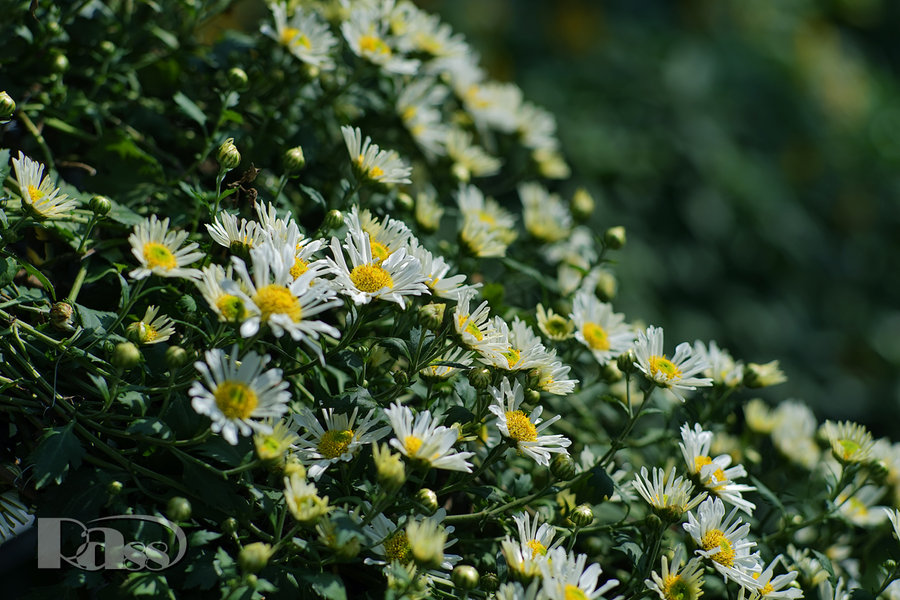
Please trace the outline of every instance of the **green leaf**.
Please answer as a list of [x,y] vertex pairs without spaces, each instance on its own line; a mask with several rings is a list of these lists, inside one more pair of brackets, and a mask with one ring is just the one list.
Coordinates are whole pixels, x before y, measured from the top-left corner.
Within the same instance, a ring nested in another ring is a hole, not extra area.
[[165,576],[160,573],[150,572],[131,573],[122,583],[120,588],[124,595],[141,597],[142,596],[160,599],[170,599],[175,600],[175,596],[169,586]]
[[10,150],[4,149],[0,151],[0,182],[5,181],[10,171]]
[[147,418],[139,418],[132,422],[128,427],[126,431],[129,433],[144,435],[150,437],[155,437],[166,440],[173,438],[173,433],[170,427],[158,418],[149,417]]
[[18,270],[17,261],[11,257],[6,257],[0,263],[0,287],[4,287],[12,282]]
[[171,33],[157,26],[150,27],[150,32],[172,50],[178,49],[179,45],[179,41],[177,37]]
[[33,265],[23,260],[18,259],[19,264],[30,274],[37,278],[40,282],[45,290],[49,292],[53,300],[56,301],[55,288],[46,276],[42,273]]
[[328,600],[347,600],[347,595],[346,590],[342,581],[338,576],[327,573],[320,573],[312,575],[307,575],[303,578],[311,584],[312,588],[319,596]]
[[598,504],[609,498],[614,493],[614,484],[612,480],[603,468],[596,466],[589,471],[590,475],[572,488],[576,495],[576,499],[579,504],[582,503]]
[[173,100],[182,110],[185,114],[201,126],[205,126],[207,119],[205,113],[189,98],[181,92],[174,93]]
[[32,461],[34,465],[35,488],[39,489],[52,481],[58,484],[62,483],[70,467],[77,468],[81,463],[81,459],[85,452],[80,442],[73,431],[74,423],[70,423],[64,427],[49,429],[42,438],[32,456]]
[[822,567],[829,575],[829,579],[832,583],[833,586],[836,583],[837,579],[831,560],[827,556],[820,552],[816,550],[811,548],[811,550]]
[[324,207],[326,206],[326,202],[323,196],[315,189],[301,184],[299,186],[302,191],[314,202],[320,206]]
[[193,548],[205,545],[221,537],[221,533],[204,530],[199,530],[191,534],[189,538],[189,547]]

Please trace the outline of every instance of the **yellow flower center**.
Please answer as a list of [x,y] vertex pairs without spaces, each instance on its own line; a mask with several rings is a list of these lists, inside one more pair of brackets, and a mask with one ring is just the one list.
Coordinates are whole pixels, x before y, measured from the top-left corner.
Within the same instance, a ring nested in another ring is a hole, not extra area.
[[662,373],[666,380],[677,379],[681,377],[682,373],[676,366],[675,364],[664,356],[653,355],[649,359],[649,363],[651,376],[655,377],[658,373]]
[[31,203],[35,203],[39,201],[45,194],[38,188],[33,185],[27,185],[27,191],[28,195],[31,201]]
[[496,226],[497,224],[496,220],[494,216],[488,212],[484,210],[480,210],[477,214],[479,220],[488,224],[492,226]]
[[349,275],[352,282],[360,291],[368,293],[374,293],[384,288],[392,289],[394,284],[393,280],[388,272],[378,264],[366,264],[355,267]]
[[415,455],[421,447],[423,440],[415,436],[411,435],[405,437],[404,441],[404,445],[406,450],[409,455]]
[[245,383],[240,381],[227,380],[218,385],[213,394],[217,406],[227,419],[246,419],[250,417],[258,404],[258,398],[255,392]]
[[285,27],[282,31],[280,37],[280,42],[284,45],[290,47],[304,46],[305,48],[310,49],[311,47],[311,43],[308,37],[301,33],[299,29],[291,27]]
[[359,40],[359,45],[362,52],[372,54],[381,54],[388,57],[391,55],[391,49],[383,40],[376,36],[367,34],[360,37]]
[[143,246],[143,255],[148,267],[152,269],[157,267],[167,270],[173,269],[177,266],[177,262],[175,256],[169,248],[162,244],[154,242],[149,242]]
[[383,543],[385,554],[385,558],[389,561],[397,560],[403,563],[409,562],[411,549],[405,531],[400,530],[395,533]]
[[537,431],[535,426],[525,414],[520,409],[515,411],[507,411],[505,415],[507,422],[507,429],[510,437],[518,441],[532,442],[537,440]]
[[506,351],[500,354],[505,357],[508,363],[508,367],[511,369],[520,361],[521,355],[520,351],[511,347]]
[[836,441],[841,450],[840,453],[842,458],[846,461],[850,460],[853,455],[860,451],[861,447],[858,443],[851,439],[841,439]]
[[[567,336],[570,332],[568,319],[559,315],[554,315],[546,320],[544,324],[547,331],[551,336],[558,337]],[[604,349],[608,349],[609,345],[607,344]],[[589,339],[587,333],[584,338]],[[594,347],[592,343],[591,345],[592,349]],[[588,328],[586,324],[585,329]]]
[[243,300],[236,296],[228,294],[224,294],[217,299],[216,303],[216,307],[222,316],[228,321],[234,322],[242,320],[246,316],[246,311]]
[[361,153],[356,159],[356,163],[360,171],[362,171],[368,179],[376,180],[384,175],[384,171],[379,166],[373,165],[367,168],[364,166],[365,158]]
[[547,554],[547,549],[542,543],[535,539],[533,539],[525,543],[531,551],[531,558],[533,559],[539,555],[543,556]]
[[295,280],[308,271],[308,262],[298,257],[299,258],[295,258],[294,266],[291,267],[290,272],[291,275]]
[[586,322],[582,329],[582,333],[590,348],[594,350],[610,350],[610,344],[607,333],[603,327],[593,322]]
[[585,592],[575,585],[571,584],[566,584],[564,588],[564,600],[589,600]]
[[701,545],[704,551],[710,551],[718,547],[719,551],[708,558],[727,567],[733,566],[735,555],[735,551],[730,542],[721,530],[716,529],[708,530],[701,540]]
[[388,247],[381,243],[376,241],[370,240],[370,247],[372,256],[378,263],[386,259],[390,256],[391,252]]
[[302,317],[302,309],[298,300],[290,291],[287,287],[275,284],[271,284],[259,289],[253,299],[254,304],[258,307],[261,313],[261,319],[266,322],[273,314],[286,314],[293,322],[299,322]]
[[151,343],[159,337],[159,332],[154,328],[150,325],[145,325],[146,328],[143,332],[142,339],[143,343],[147,344]]
[[344,454],[352,440],[354,435],[353,430],[328,430],[322,436],[317,447],[318,451],[326,458],[330,459],[337,458]]
[[693,597],[690,587],[686,581],[679,575],[670,575],[663,581],[663,595],[666,600],[688,600]]
[[475,322],[469,319],[469,315],[460,315],[458,318],[458,323],[459,327],[463,328],[463,331],[473,336],[478,341],[482,341],[483,337],[483,334]]
[[[702,455],[695,457],[694,466],[695,473],[700,473],[703,466],[713,464],[711,457]],[[717,468],[713,473],[710,479],[710,483],[716,484],[717,483],[726,481],[727,477],[721,468]],[[714,486],[714,489],[718,489],[723,486]]]
[[410,121],[415,118],[417,110],[415,106],[412,105],[405,108],[402,113],[402,119],[405,121]]
[[[770,581],[760,588],[758,592],[759,596],[765,596],[774,591],[774,587],[772,585]],[[754,579],[758,579],[760,574],[755,572],[751,574]]]

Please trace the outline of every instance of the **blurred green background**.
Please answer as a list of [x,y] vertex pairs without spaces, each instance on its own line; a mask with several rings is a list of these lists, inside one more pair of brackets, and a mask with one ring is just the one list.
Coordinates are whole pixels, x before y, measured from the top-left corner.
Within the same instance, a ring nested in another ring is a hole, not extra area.
[[898,82],[900,3],[884,0],[785,0],[773,3],[738,0],[429,0],[420,2],[465,34],[494,78],[518,82],[528,98],[557,114],[564,151],[572,166],[574,184],[585,183],[597,199],[602,224],[627,226],[630,238],[619,265],[620,289],[614,305],[629,317],[664,326],[668,342],[714,339],[748,361],[780,360],[790,382],[766,391],[771,400],[789,397],[807,400],[821,417],[857,419],[868,424],[876,434],[897,437],[896,418],[900,411],[900,292],[897,264],[900,247],[900,89]]

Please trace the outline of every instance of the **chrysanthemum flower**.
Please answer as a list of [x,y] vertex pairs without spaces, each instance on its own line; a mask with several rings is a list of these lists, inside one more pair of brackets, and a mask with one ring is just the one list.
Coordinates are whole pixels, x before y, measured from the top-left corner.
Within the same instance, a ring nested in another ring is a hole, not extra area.
[[694,508],[707,497],[707,493],[703,492],[692,498],[694,485],[688,480],[681,477],[676,477],[676,470],[674,466],[667,474],[662,468],[654,468],[652,474],[652,480],[649,476],[646,467],[642,467],[640,474],[635,476],[632,484],[641,496],[651,507],[654,512],[667,519],[673,521],[680,520],[683,513]]
[[615,579],[610,579],[598,587],[598,580],[603,571],[598,563],[593,563],[587,566],[587,555],[568,552],[563,548],[559,547],[548,552],[547,560],[540,563],[540,569],[543,581],[543,593],[550,600],[594,600],[598,598],[602,598],[605,593],[618,585],[619,581]]
[[412,170],[399,156],[395,151],[381,150],[367,135],[364,141],[360,129],[342,125],[341,130],[355,171],[362,177],[370,181],[383,184],[402,183],[411,183],[410,177]]
[[200,278],[200,270],[191,268],[183,268],[187,265],[204,257],[203,252],[195,252],[199,245],[193,242],[181,247],[190,233],[183,231],[168,231],[169,219],[158,220],[155,214],[136,225],[128,240],[131,245],[133,254],[141,265],[129,273],[133,279],[142,279],[153,274],[165,277],[177,277],[195,279]]
[[725,519],[725,506],[721,499],[714,497],[709,497],[697,509],[698,517],[694,516],[693,512],[688,512],[688,522],[682,526],[690,534],[697,546],[696,554],[710,560],[715,569],[726,578],[730,579],[743,586],[753,587],[756,583],[751,574],[760,571],[758,552],[751,554],[750,549],[757,544],[746,539],[750,528],[749,523],[743,523],[737,515],[737,508],[733,509]]
[[309,467],[308,472],[311,478],[318,480],[329,466],[340,461],[350,461],[363,445],[378,441],[391,430],[390,426],[377,427],[379,422],[375,417],[375,410],[371,410],[357,423],[357,407],[350,415],[334,413],[333,409],[322,409],[325,424],[324,428],[309,408],[305,408],[292,416],[295,422],[306,430],[298,442],[300,459]]
[[370,247],[373,260],[381,262],[398,250],[405,248],[409,251],[409,244],[416,240],[406,224],[399,220],[387,217],[382,220],[373,217],[370,211],[366,209],[360,212],[355,204],[346,215],[346,222],[348,230],[347,236],[359,239],[363,233],[368,234]]
[[884,522],[886,516],[884,511],[886,507],[875,504],[881,500],[886,492],[885,488],[873,485],[866,485],[856,490],[856,485],[851,485],[840,491],[835,501],[839,511],[842,515],[854,524],[861,527],[870,527],[877,526]]
[[835,458],[843,463],[858,463],[866,461],[870,456],[874,441],[871,435],[864,426],[849,421],[837,422],[827,420],[821,428],[821,432],[831,445],[832,453]]
[[274,30],[266,23],[261,28],[261,32],[275,40],[288,49],[297,59],[321,69],[334,69],[334,61],[331,54],[333,49],[337,44],[337,39],[331,32],[327,23],[322,22],[314,12],[308,12],[294,2],[293,15],[288,19],[288,10],[285,2],[270,4],[275,24]]
[[473,254],[479,257],[505,256],[507,247],[516,239],[515,221],[511,214],[500,207],[495,200],[485,197],[477,187],[470,185],[465,186],[461,185],[456,195],[459,208],[464,220],[459,237]]
[[518,538],[507,536],[501,543],[501,550],[512,573],[520,580],[529,580],[540,573],[540,564],[545,561],[548,552],[563,542],[562,538],[554,540],[555,536],[555,529],[548,523],[542,523],[540,516],[536,514],[533,518],[526,512],[513,515],[518,531]]
[[348,233],[343,246],[350,258],[350,268],[345,259],[343,250],[337,238],[332,238],[331,247],[333,259],[326,259],[335,277],[333,284],[342,293],[347,295],[357,304],[367,304],[373,299],[381,299],[394,302],[405,308],[405,296],[417,296],[427,292],[419,261],[408,253],[404,247],[393,253],[385,260],[381,261],[373,257],[368,233]]
[[557,137],[557,124],[554,115],[549,111],[530,102],[525,101],[521,103],[516,114],[517,130],[523,145],[533,150],[543,149],[553,151],[557,150],[559,146],[559,141]]
[[576,293],[573,303],[573,312],[569,315],[575,326],[575,336],[577,340],[589,348],[597,362],[602,365],[631,348],[634,340],[634,335],[631,329],[624,321],[624,314],[614,313],[611,305],[598,300],[592,291],[583,289]]
[[820,461],[822,453],[814,438],[817,426],[817,419],[808,406],[798,401],[784,401],[778,405],[773,415],[775,422],[771,435],[773,443],[778,450],[793,463],[801,465],[810,470],[814,468]]
[[44,165],[26,156],[20,151],[18,157],[12,160],[20,193],[23,209],[36,219],[41,220],[70,214],[78,205],[77,201],[60,192],[59,188],[54,185],[49,175],[44,176]]
[[320,497],[314,484],[295,474],[284,478],[284,495],[287,506],[294,518],[301,524],[311,524],[332,510],[328,503],[328,496]]
[[634,364],[644,373],[645,377],[657,385],[668,389],[683,402],[684,398],[678,390],[694,390],[698,387],[711,386],[712,380],[705,377],[693,377],[708,367],[702,358],[692,354],[691,346],[685,342],[678,345],[675,354],[670,361],[663,352],[663,329],[651,326],[645,331],[639,332],[634,347],[637,360]]
[[470,50],[462,35],[454,32],[451,26],[442,22],[438,16],[420,9],[413,4],[404,2],[396,4],[390,17],[391,29],[394,34],[398,36],[397,44],[399,48],[406,52],[415,52],[427,54],[434,58],[444,58],[463,55]]
[[558,195],[549,193],[541,184],[533,182],[521,183],[518,187],[518,191],[523,207],[523,218],[526,229],[533,237],[543,242],[550,243],[556,242],[565,238],[571,233],[573,222],[568,208]]
[[453,448],[459,437],[457,430],[439,425],[428,410],[423,410],[414,416],[410,408],[394,403],[385,412],[396,436],[389,442],[392,446],[411,459],[421,461],[434,468],[458,471],[471,472],[471,464],[466,460],[475,453],[469,452],[457,452]]
[[417,223],[426,231],[435,231],[439,228],[441,219],[444,213],[444,209],[437,199],[437,194],[433,187],[429,186],[417,194],[415,205],[415,218]]
[[477,308],[471,311],[469,307],[476,294],[475,289],[468,289],[460,292],[454,312],[453,321],[455,330],[463,345],[484,355],[489,355],[501,352],[506,349],[506,340],[500,331],[496,330],[490,317],[490,310],[487,301],[483,301]]
[[443,121],[442,113],[438,107],[443,103],[449,92],[446,87],[437,83],[434,79],[423,77],[414,80],[400,90],[396,104],[396,110],[407,129],[426,157],[430,160],[447,153],[444,146],[449,128]]
[[215,218],[213,224],[206,224],[207,231],[216,243],[230,249],[233,253],[243,257],[248,256],[250,250],[260,245],[266,238],[265,232],[257,222],[241,218],[239,223],[236,216],[226,212],[220,212]]
[[288,410],[287,403],[290,398],[288,383],[281,380],[281,370],[276,368],[263,371],[270,357],[266,355],[261,356],[252,351],[237,361],[237,346],[233,346],[229,356],[221,349],[208,350],[205,354],[205,361],[197,361],[194,366],[200,372],[203,382],[195,381],[189,390],[194,410],[211,418],[211,431],[218,432],[231,444],[237,444],[239,433],[246,436],[255,431],[269,432],[272,428],[260,419],[279,418]]
[[479,360],[485,364],[509,371],[516,371],[540,367],[551,367],[555,355],[551,356],[546,350],[540,340],[527,325],[516,316],[511,327],[499,316],[495,316],[491,327],[497,331],[505,342],[504,347],[498,352],[488,351],[484,348],[478,349],[482,355]]
[[463,285],[467,275],[462,274],[448,275],[452,267],[440,256],[435,256],[412,238],[409,249],[409,253],[420,261],[422,275],[426,278],[424,282],[433,295],[454,300],[458,299],[463,290],[480,288],[481,284]]
[[[417,521],[411,519],[397,524],[380,512],[363,531],[372,542],[371,550],[379,559],[365,559],[367,564],[385,565],[395,561],[405,564],[412,562],[415,558],[413,544],[417,545],[416,552],[419,556],[435,557],[439,553],[443,555],[437,569],[449,572],[462,557],[447,552],[458,540],[448,537],[454,532],[454,527],[440,524],[446,516],[446,510],[441,508],[433,515]],[[438,549],[434,547],[436,537],[441,537],[442,548]],[[365,510],[370,509],[368,503],[364,503],[361,507]],[[440,536],[429,535],[440,530]]]
[[464,367],[470,366],[473,360],[470,351],[459,347],[455,347],[444,353],[430,364],[419,371],[420,375],[427,378],[445,380],[450,378],[460,370],[460,367],[440,363],[455,363]]
[[165,315],[156,316],[160,308],[151,305],[147,307],[144,316],[138,321],[129,325],[127,332],[129,338],[143,345],[155,344],[163,342],[169,339],[175,333],[175,329],[172,319]]
[[683,546],[678,546],[670,564],[666,555],[662,555],[660,574],[653,570],[650,579],[645,580],[645,584],[649,590],[655,591],[659,596],[661,600],[697,600],[703,593],[702,587],[703,583],[703,566],[701,560],[694,558],[681,568],[685,558]]
[[704,374],[712,379],[716,385],[728,387],[736,387],[742,383],[744,366],[740,361],[735,361],[728,351],[719,348],[715,341],[710,341],[708,346],[699,340],[694,343],[694,354],[700,357],[707,362],[708,366]]
[[569,379],[568,377],[571,367],[556,359],[556,350],[546,351],[544,358],[538,362],[530,373],[536,378],[537,388],[543,391],[556,395],[565,395],[571,393],[578,383],[578,379]]
[[295,432],[290,429],[285,420],[278,420],[271,428],[270,432],[259,431],[254,434],[253,440],[257,455],[262,461],[277,461],[282,459],[295,442],[299,439]]
[[524,393],[521,384],[516,380],[513,387],[505,377],[498,388],[488,388],[494,400],[488,409],[498,417],[497,426],[504,437],[514,441],[519,452],[527,455],[541,465],[549,466],[550,455],[554,453],[568,454],[566,448],[571,445],[571,441],[562,435],[540,435],[543,431],[562,417],[558,415],[546,421],[541,420],[542,406],[537,406],[527,417],[520,407],[524,399]]
[[296,237],[299,233],[299,228],[293,219],[291,214],[288,210],[283,217],[279,217],[277,209],[273,203],[263,203],[261,202],[256,205],[256,211],[258,219],[259,227],[268,237],[271,242],[276,244],[281,243],[288,243],[289,238]]
[[236,323],[243,321],[247,314],[245,302],[241,297],[226,292],[222,284],[226,279],[230,280],[232,269],[230,265],[227,270],[216,264],[211,264],[202,269],[201,278],[195,282],[198,288],[210,307],[218,316],[221,321]]
[[692,430],[686,423],[680,428],[682,440],[679,444],[689,472],[697,477],[707,490],[751,515],[756,506],[742,497],[742,492],[755,490],[757,488],[734,482],[736,478],[747,477],[746,469],[741,465],[730,466],[732,459],[730,455],[723,454],[713,458],[709,455],[713,439],[712,432],[704,431],[699,424],[695,424]]
[[415,73],[420,65],[420,61],[413,59],[408,59],[397,53],[392,46],[393,41],[387,31],[385,16],[380,8],[361,4],[351,9],[350,18],[341,24],[341,31],[350,48],[354,54],[378,66],[385,71],[393,73],[410,75]]
[[453,128],[447,134],[445,142],[447,155],[453,163],[450,170],[459,182],[468,183],[472,177],[485,177],[496,174],[500,169],[502,164],[500,160],[490,155],[481,147],[473,143],[473,136],[470,132],[457,128]]
[[575,323],[566,317],[556,313],[552,309],[546,309],[539,303],[536,308],[536,317],[539,330],[548,338],[554,341],[564,341],[573,337],[575,329]]
[[[756,584],[756,588],[744,588],[750,590],[750,598],[757,600],[765,598],[774,600],[783,599],[795,599],[804,597],[801,588],[791,586],[799,574],[795,569],[778,576],[774,576],[775,567],[782,561],[782,555],[777,555],[761,573],[751,573]],[[743,589],[741,595],[743,598]]]

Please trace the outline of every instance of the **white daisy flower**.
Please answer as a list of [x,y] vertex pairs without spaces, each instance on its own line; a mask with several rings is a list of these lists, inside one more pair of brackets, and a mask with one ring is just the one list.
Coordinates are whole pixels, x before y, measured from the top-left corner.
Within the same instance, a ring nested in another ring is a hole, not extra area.
[[405,52],[428,54],[433,57],[442,58],[462,55],[469,50],[462,34],[454,33],[451,26],[442,22],[438,16],[419,9],[411,3],[398,3],[394,9],[391,19],[391,28],[393,33],[398,36],[397,44],[399,48]]
[[[774,577],[774,571],[777,565],[782,562],[782,555],[777,555],[761,573],[751,573],[758,587],[748,589],[751,593],[750,598],[755,600],[764,598],[773,599],[795,599],[804,597],[801,588],[791,586],[799,574],[798,570],[790,570],[785,574]],[[743,589],[740,597],[743,598]]]
[[259,227],[268,237],[271,242],[276,244],[281,243],[287,243],[289,239],[299,233],[299,229],[288,210],[284,217],[279,217],[277,209],[273,203],[267,203],[265,204],[260,202],[256,206],[256,211],[258,219]]
[[540,564],[545,561],[548,552],[563,542],[562,538],[554,540],[555,536],[555,529],[550,523],[543,523],[539,515],[535,514],[533,519],[526,511],[513,516],[518,532],[518,537],[514,539],[508,536],[501,542],[501,550],[511,571],[523,579],[530,579],[540,574]]
[[801,402],[788,400],[779,404],[773,415],[775,422],[771,435],[773,444],[780,452],[792,462],[811,470],[820,463],[822,453],[814,438],[818,423],[816,418],[808,406]]
[[420,261],[422,275],[426,278],[424,282],[432,294],[439,297],[457,300],[464,290],[474,290],[482,286],[481,284],[463,285],[466,278],[464,274],[448,275],[452,268],[443,257],[434,255],[423,246],[419,245],[418,241],[413,238],[409,247],[409,253]]
[[239,224],[236,216],[223,211],[218,214],[212,224],[205,224],[208,232],[215,242],[229,249],[234,253],[240,256],[246,257],[251,249],[260,245],[266,238],[265,231],[260,228],[258,223],[242,218]]
[[511,327],[499,316],[495,316],[492,325],[506,343],[504,348],[498,352],[486,352],[487,348],[483,347],[478,349],[482,355],[479,360],[485,364],[509,371],[516,371],[545,366],[552,367],[552,358],[539,339],[527,325],[516,316]]
[[725,506],[721,499],[711,496],[699,505],[697,518],[692,512],[688,512],[688,523],[683,524],[684,529],[689,533],[698,547],[695,553],[710,560],[717,571],[727,579],[731,579],[740,585],[753,588],[756,580],[750,574],[761,571],[758,552],[750,554],[750,549],[757,544],[746,539],[750,528],[749,523],[743,523],[737,515],[738,508],[734,508],[725,519]]
[[491,128],[506,133],[513,133],[519,125],[517,115],[522,102],[522,90],[514,84],[489,81],[467,84],[458,80],[453,80],[454,89],[462,101],[466,110],[471,115],[477,126]]
[[461,367],[440,363],[455,363],[464,367],[469,367],[473,360],[471,356],[470,351],[464,348],[454,347],[444,353],[430,364],[419,371],[420,375],[427,378],[444,380],[448,379],[457,373]]
[[560,414],[544,422],[540,417],[543,409],[538,405],[527,417],[520,407],[524,399],[524,393],[521,384],[516,380],[513,387],[505,377],[498,388],[488,388],[494,400],[488,409],[498,417],[497,426],[504,437],[514,441],[519,452],[525,454],[543,466],[548,466],[551,453],[569,454],[566,449],[572,442],[561,435],[541,435],[542,431],[561,418]]
[[498,354],[506,349],[507,343],[502,333],[493,327],[493,322],[490,317],[490,309],[487,301],[483,301],[477,308],[471,311],[469,307],[476,294],[475,289],[467,289],[460,292],[456,306],[454,310],[453,322],[455,330],[463,346],[476,351],[483,355],[489,355]]
[[541,184],[533,182],[519,184],[518,191],[523,207],[523,218],[526,230],[537,239],[543,242],[550,243],[557,242],[567,237],[571,232],[573,224],[572,217],[567,206],[558,195],[549,193]]
[[363,445],[378,441],[391,430],[390,426],[375,427],[380,423],[374,416],[375,410],[371,410],[357,423],[358,408],[355,407],[349,417],[345,414],[335,414],[333,409],[323,409],[322,413],[325,423],[324,428],[312,412],[306,408],[293,415],[294,421],[306,430],[298,442],[300,458],[308,467],[308,476],[317,481],[329,466],[340,461],[350,461]]
[[552,550],[548,553],[547,560],[539,564],[543,580],[543,591],[548,600],[594,600],[602,597],[607,592],[618,585],[619,581],[615,579],[610,579],[598,587],[598,580],[603,571],[598,563],[593,563],[587,566],[587,555],[568,552],[563,548],[559,547]]
[[230,322],[234,323],[243,321],[247,314],[245,302],[241,297],[226,292],[222,284],[226,279],[230,280],[232,268],[230,265],[227,270],[215,263],[202,268],[200,279],[195,282],[198,288],[210,307],[218,316],[220,321]]
[[575,338],[590,349],[597,362],[602,365],[631,348],[634,341],[634,334],[630,326],[625,323],[623,314],[614,313],[611,305],[598,300],[592,291],[582,289],[576,293],[573,303],[573,311],[569,316],[575,325]]
[[500,160],[490,155],[481,147],[473,143],[473,135],[469,132],[459,128],[453,128],[447,133],[445,142],[447,155],[453,163],[451,171],[456,179],[464,183],[468,183],[472,177],[485,177],[496,174],[500,169],[502,164]]
[[556,395],[566,395],[572,392],[578,383],[578,379],[568,379],[568,377],[571,367],[556,359],[556,350],[551,350],[546,352],[544,360],[534,367],[532,373],[535,377],[537,382],[537,388],[543,391]]
[[363,142],[361,130],[357,127],[342,126],[341,131],[345,141],[351,161],[356,172],[365,179],[382,184],[401,183],[411,183],[410,177],[412,170],[399,156],[395,151],[381,150],[379,146],[373,143],[368,135]]
[[645,377],[657,385],[668,389],[683,402],[684,398],[678,390],[694,390],[698,387],[711,386],[712,380],[705,377],[693,377],[708,367],[701,357],[692,354],[691,346],[687,342],[677,345],[675,354],[670,361],[663,353],[663,329],[651,326],[645,331],[639,332],[634,348],[637,360],[634,364],[644,373]]
[[331,32],[328,24],[320,21],[316,13],[311,11],[307,12],[300,6],[293,2],[293,15],[288,19],[287,3],[282,2],[270,4],[275,24],[274,30],[266,23],[261,28],[261,32],[273,39],[288,49],[297,59],[321,69],[329,70],[334,68],[333,50],[337,44],[337,39]]
[[670,564],[665,554],[662,555],[660,574],[655,571],[651,572],[651,578],[645,580],[645,584],[648,589],[656,592],[661,600],[697,600],[703,593],[702,587],[703,583],[703,566],[700,559],[694,558],[681,568],[685,558],[683,546],[678,546]]
[[388,72],[399,74],[411,75],[416,73],[420,64],[419,60],[405,58],[392,47],[393,40],[389,35],[387,29],[386,15],[379,8],[371,6],[352,7],[349,19],[341,23],[341,30],[344,37],[353,53]]
[[704,359],[709,366],[703,373],[712,379],[715,384],[728,387],[736,387],[742,383],[744,366],[742,362],[734,360],[728,351],[718,347],[715,341],[710,341],[708,347],[699,340],[694,343],[694,353]]
[[874,443],[872,436],[864,426],[848,421],[836,422],[828,420],[821,426],[821,433],[827,440],[831,446],[833,456],[843,463],[860,463],[869,459]]
[[61,193],[59,188],[54,185],[49,175],[44,176],[44,165],[26,156],[20,151],[18,157],[12,159],[22,203],[22,208],[36,219],[41,220],[69,215],[78,206],[78,202]]
[[344,256],[344,251],[336,237],[332,237],[331,246],[333,259],[326,259],[335,277],[333,283],[340,292],[347,295],[357,304],[367,304],[373,299],[379,299],[395,302],[405,308],[405,296],[417,296],[427,292],[419,261],[402,248],[392,253],[384,262],[373,258],[369,234],[362,232],[348,232],[343,246],[350,258],[350,268]]
[[215,349],[205,352],[205,361],[198,361],[193,365],[199,371],[203,381],[195,381],[189,390],[192,406],[197,413],[209,416],[212,421],[211,428],[213,432],[220,433],[232,446],[238,443],[238,434],[245,436],[251,435],[255,431],[270,432],[272,427],[259,420],[266,419],[278,419],[288,410],[287,403],[290,399],[287,382],[282,380],[280,369],[275,368],[263,371],[270,358],[267,354],[262,356],[252,351],[237,361],[238,349],[235,345],[228,356],[222,349]]
[[692,498],[694,486],[690,481],[680,476],[676,478],[676,470],[674,466],[667,474],[662,468],[653,468],[651,480],[646,467],[642,467],[640,474],[635,476],[632,485],[646,502],[650,505],[653,511],[672,521],[680,520],[684,512],[691,510],[707,497],[707,493],[703,492]]
[[358,207],[354,205],[346,216],[346,221],[348,229],[348,236],[361,237],[362,233],[368,234],[371,254],[375,261],[384,261],[393,253],[403,248],[409,249],[410,242],[414,240],[413,235],[406,224],[399,220],[387,216],[382,220],[375,218],[368,209],[359,212]]
[[[433,515],[420,520],[410,519],[402,520],[397,524],[380,512],[370,524],[363,528],[365,534],[372,542],[371,551],[381,559],[366,559],[366,564],[386,565],[396,560],[404,564],[414,561],[414,549],[419,554],[438,554],[433,547],[435,536],[426,535],[431,531],[438,531],[439,526],[442,530],[442,546],[439,550],[442,557],[439,569],[431,572],[437,574],[441,571],[449,571],[453,569],[454,564],[460,561],[461,557],[447,552],[458,540],[448,537],[456,529],[452,526],[440,524],[446,516],[446,510],[441,508]],[[361,507],[368,511],[371,507],[365,502]],[[419,548],[413,549],[414,542]]]
[[444,213],[444,208],[437,199],[437,193],[433,186],[428,186],[416,195],[415,209],[415,218],[420,227],[426,231],[431,232],[435,231],[439,228],[441,219]]
[[705,431],[699,424],[695,424],[692,430],[687,424],[683,424],[680,429],[682,440],[679,444],[689,472],[698,477],[701,483],[712,493],[749,514],[755,510],[755,505],[742,497],[743,492],[756,490],[753,486],[735,483],[735,479],[748,476],[746,470],[742,465],[731,466],[732,459],[730,455],[723,454],[711,459],[710,450],[713,440],[712,432]]
[[292,515],[300,524],[311,524],[332,510],[328,503],[328,496],[320,497],[316,486],[295,473],[289,477],[284,477],[284,495],[286,504]]
[[523,145],[527,148],[534,150],[542,149],[549,150],[556,150],[559,146],[559,142],[556,136],[557,124],[554,115],[545,109],[526,101],[519,106],[516,116],[518,132]]
[[[329,271],[327,262],[323,259],[315,259],[314,255],[324,246],[324,240],[313,240],[302,235],[296,225],[291,223],[286,234],[286,239],[283,245],[294,249],[293,263],[289,270],[292,277],[295,281],[312,270],[314,276],[308,281],[311,286],[325,281],[321,276]],[[280,242],[271,239],[268,243],[278,248]]]
[[471,472],[471,464],[466,460],[475,453],[469,452],[456,452],[453,447],[458,439],[459,435],[456,429],[439,425],[428,410],[423,410],[414,416],[410,408],[394,403],[385,412],[396,436],[389,444],[411,459],[422,461],[435,468],[458,471]]
[[834,502],[838,507],[839,512],[852,523],[861,527],[871,527],[881,525],[885,520],[887,516],[884,511],[888,508],[875,504],[881,500],[886,492],[885,488],[872,485],[866,485],[856,490],[856,484],[851,484],[841,491]]
[[539,330],[549,339],[557,342],[564,341],[573,337],[575,329],[575,323],[570,319],[554,312],[552,308],[545,309],[543,305],[539,303],[536,307],[536,318]]
[[200,278],[200,270],[183,267],[204,257],[203,252],[195,252],[199,245],[192,242],[181,248],[189,233],[185,231],[168,231],[169,219],[158,220],[155,214],[136,225],[128,240],[131,245],[133,254],[141,265],[129,273],[132,279],[142,279],[154,274],[165,277],[177,277],[195,279]]
[[225,291],[243,300],[247,315],[240,328],[241,335],[248,338],[256,335],[262,325],[268,325],[276,337],[280,337],[286,332],[296,341],[302,341],[321,359],[321,349],[317,341],[322,334],[340,338],[340,332],[330,325],[310,318],[341,304],[328,284],[309,285],[313,280],[328,268],[324,262],[315,269],[309,269],[296,280],[291,273],[295,261],[294,248],[287,246],[277,248],[271,243],[250,251],[253,264],[253,277],[249,273],[245,264],[239,257],[232,257],[235,270],[240,278],[242,286],[226,278],[222,284]]
[[450,91],[429,77],[421,77],[402,87],[397,98],[396,109],[406,128],[429,160],[446,154],[445,144],[449,127],[443,123],[443,117],[440,108]]
[[515,220],[512,215],[491,198],[485,198],[483,194],[477,187],[470,185],[461,185],[456,194],[458,206],[463,218],[463,225],[459,236],[473,254],[480,257],[497,256],[505,256],[506,248],[516,239]]
[[130,325],[127,329],[128,337],[144,345],[154,344],[163,342],[169,339],[175,333],[175,329],[172,319],[165,315],[156,316],[160,308],[151,305],[147,307],[144,316],[138,321]]

